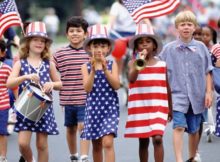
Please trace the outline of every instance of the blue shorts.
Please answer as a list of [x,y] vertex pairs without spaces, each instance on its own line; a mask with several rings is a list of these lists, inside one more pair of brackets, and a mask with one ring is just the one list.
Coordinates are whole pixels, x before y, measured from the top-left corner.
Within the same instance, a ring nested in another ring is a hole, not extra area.
[[69,106],[64,106],[65,114],[65,121],[64,126],[76,126],[79,122],[83,122],[84,121],[85,111],[85,106],[81,106],[67,105]]
[[8,135],[7,129],[8,119],[8,113],[9,109],[5,109],[7,110],[0,110],[0,135]]
[[202,112],[201,114],[193,114],[193,112],[191,111],[185,114],[182,112],[177,111],[173,111],[173,129],[178,128],[176,127],[180,127],[185,128],[185,131],[191,134],[195,133],[199,130],[201,123],[203,120],[203,116]]

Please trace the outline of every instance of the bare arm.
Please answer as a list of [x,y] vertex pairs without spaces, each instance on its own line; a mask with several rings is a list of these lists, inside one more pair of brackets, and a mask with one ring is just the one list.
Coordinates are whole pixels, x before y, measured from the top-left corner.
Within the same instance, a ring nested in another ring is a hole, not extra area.
[[38,78],[35,74],[30,74],[19,76],[20,71],[21,67],[21,65],[20,61],[17,61],[14,65],[11,73],[7,81],[6,85],[7,87],[12,89],[17,87],[23,82],[26,80],[31,79],[36,81],[39,80],[39,76]]
[[128,79],[130,83],[134,83],[137,79],[139,71],[135,68],[134,64],[134,60],[130,60],[128,64],[129,65],[128,68],[129,66]]
[[90,74],[88,71],[87,64],[83,64],[81,69],[83,78],[83,84],[84,88],[87,93],[91,92],[91,91],[93,87],[95,73],[95,69],[93,68],[91,68]]
[[172,95],[170,87],[168,80],[168,77],[166,73],[167,88],[168,102],[169,110],[168,117],[168,121],[171,121],[173,117],[173,113],[172,100]]
[[109,30],[113,29],[114,23],[115,25],[116,17],[117,16],[110,15],[109,17],[108,28]]
[[206,76],[206,90],[205,101],[205,105],[208,109],[212,104],[213,96],[213,82],[211,73],[209,72]]
[[47,82],[43,85],[43,89],[45,92],[49,92],[53,90],[53,89],[56,90],[60,90],[62,87],[62,83],[56,69],[55,65],[53,61],[50,61],[50,74],[51,82]]
[[118,71],[118,67],[116,63],[114,62],[113,61],[112,70],[113,71],[110,71],[106,69],[104,69],[104,72],[107,79],[110,84],[113,88],[114,89],[116,90],[120,88],[120,83]]

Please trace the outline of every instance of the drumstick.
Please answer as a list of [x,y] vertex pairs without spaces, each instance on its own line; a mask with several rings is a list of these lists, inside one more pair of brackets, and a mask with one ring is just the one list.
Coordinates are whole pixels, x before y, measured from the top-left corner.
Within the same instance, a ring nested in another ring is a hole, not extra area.
[[38,84],[41,91],[42,91],[42,95],[45,95],[45,91],[44,91],[42,86],[40,82]]

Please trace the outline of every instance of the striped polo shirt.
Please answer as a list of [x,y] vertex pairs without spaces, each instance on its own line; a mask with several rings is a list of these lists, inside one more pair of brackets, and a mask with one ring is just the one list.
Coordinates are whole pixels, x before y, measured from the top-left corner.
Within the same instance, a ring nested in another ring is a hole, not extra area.
[[61,78],[63,85],[62,89],[60,91],[60,105],[64,106],[67,105],[85,105],[86,95],[86,93],[83,87],[82,75],[81,70],[81,66],[89,61],[89,56],[85,51],[83,48],[76,49],[69,45],[70,46],[64,47],[55,52],[54,57],[54,61],[59,72],[60,72]]
[[0,63],[0,110],[2,110],[9,109],[10,107],[9,97],[8,90],[6,86],[6,83],[11,71],[11,68],[7,65],[1,62]]

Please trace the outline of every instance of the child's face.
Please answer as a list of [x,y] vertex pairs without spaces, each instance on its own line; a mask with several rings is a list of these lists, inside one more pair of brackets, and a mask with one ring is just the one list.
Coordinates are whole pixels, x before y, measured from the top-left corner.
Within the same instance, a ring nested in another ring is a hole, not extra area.
[[103,43],[95,43],[97,44],[92,43],[89,48],[89,50],[92,55],[96,60],[100,60],[101,58],[106,57],[110,50],[110,46],[106,43],[105,44]]
[[193,35],[194,30],[195,32],[195,25],[191,22],[187,21],[185,22],[180,22],[177,26],[176,28],[178,33],[179,33],[180,39],[184,41],[192,40],[191,39]]
[[66,34],[67,38],[71,44],[72,46],[77,48],[82,47],[83,41],[84,41],[86,37],[86,33],[84,31],[82,27],[70,27],[67,32]]
[[29,48],[30,46],[29,50],[30,52],[37,53],[41,54],[45,48],[46,44],[46,40],[44,38],[38,37],[33,37],[30,41]]
[[147,54],[148,52],[149,54],[156,50],[156,46],[152,39],[153,38],[143,37],[137,40],[137,48],[138,52],[140,52],[144,50],[145,49],[147,50]]
[[212,35],[211,30],[207,27],[203,27],[202,30],[202,40],[204,44],[209,45],[212,40]]
[[200,41],[202,41],[202,29],[199,27],[197,27],[194,32],[193,35],[194,39]]

